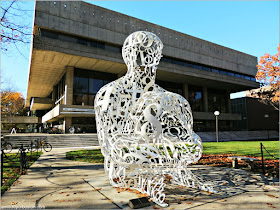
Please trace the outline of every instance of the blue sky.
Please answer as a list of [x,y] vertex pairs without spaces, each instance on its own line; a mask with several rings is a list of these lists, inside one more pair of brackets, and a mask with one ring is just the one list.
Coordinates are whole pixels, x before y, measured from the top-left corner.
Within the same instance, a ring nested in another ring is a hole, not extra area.
[[[279,42],[279,1],[86,1],[93,4],[122,13],[160,25],[193,36],[258,57],[258,60],[265,53],[275,54],[277,51],[277,46]],[[27,80],[28,76],[30,51],[28,45],[20,48],[24,58],[12,45],[9,53],[1,53],[1,73],[3,78],[10,78],[15,87],[26,96]],[[22,7],[30,10],[34,9],[34,1],[26,1],[22,3]],[[26,21],[32,28],[33,18],[33,14],[29,12]]]

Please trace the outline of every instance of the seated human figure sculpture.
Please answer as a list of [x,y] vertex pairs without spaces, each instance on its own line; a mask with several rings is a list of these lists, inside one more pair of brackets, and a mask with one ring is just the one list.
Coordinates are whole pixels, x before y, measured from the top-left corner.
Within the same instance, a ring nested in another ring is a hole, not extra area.
[[164,178],[168,175],[173,183],[189,187],[198,188],[207,191],[213,191],[212,185],[204,182],[193,174],[187,167],[191,163],[197,162],[200,158],[202,154],[202,143],[200,138],[193,130],[193,119],[190,105],[187,100],[177,94],[167,91],[155,84],[156,72],[157,66],[162,56],[163,45],[161,41],[155,34],[144,31],[137,31],[128,36],[125,41],[122,50],[122,55],[125,63],[128,69],[126,75],[106,85],[99,90],[95,99],[95,108],[97,131],[100,147],[105,159],[104,165],[105,171],[112,185],[116,187],[129,188],[136,189],[147,194],[152,198],[154,202],[162,206],[166,206],[164,190],[165,185]]

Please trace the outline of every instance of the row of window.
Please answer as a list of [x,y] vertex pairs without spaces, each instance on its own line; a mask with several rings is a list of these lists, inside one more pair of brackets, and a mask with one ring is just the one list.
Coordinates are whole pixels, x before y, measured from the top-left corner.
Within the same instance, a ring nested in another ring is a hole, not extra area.
[[104,42],[97,41],[86,39],[79,37],[68,35],[63,34],[55,32],[42,29],[40,30],[41,36],[53,39],[61,40],[62,41],[74,43],[83,45],[96,48],[102,49],[119,53],[121,53],[121,47],[114,46]]
[[223,70],[215,68],[209,66],[205,66],[197,64],[196,64],[189,62],[178,59],[172,58],[165,56],[161,59],[161,61],[166,62],[183,66],[187,67],[191,67],[194,68],[211,72],[222,74],[230,76],[232,76],[245,79],[247,80],[256,81],[255,77],[250,76],[242,74],[235,73],[225,70]]
[[[73,105],[85,105],[94,106],[94,101],[96,94],[99,90],[102,87],[111,81],[116,80],[116,75],[112,74],[98,72],[79,69],[75,69],[74,76]],[[227,96],[225,92],[220,92],[217,90],[208,89],[208,111],[211,112],[218,110],[224,113],[228,112],[227,107]],[[193,86],[189,86],[188,88],[189,102],[193,111],[203,112],[203,96],[202,87]],[[156,84],[167,90],[184,96],[183,85],[182,83],[178,83],[156,80]]]
[[[121,53],[122,48],[117,46],[112,45],[104,42],[96,41],[82,38],[69,35],[66,35],[59,33],[41,29],[41,34],[42,36],[63,41],[75,43],[88,46],[102,49],[114,52]],[[232,76],[248,80],[255,81],[256,81],[255,77],[249,76],[244,74],[234,73],[230,71],[221,69],[218,69],[210,66],[206,66],[189,62],[187,61],[169,57],[165,56],[161,59],[164,62],[166,62],[178,65],[195,68],[198,69],[225,75]]]

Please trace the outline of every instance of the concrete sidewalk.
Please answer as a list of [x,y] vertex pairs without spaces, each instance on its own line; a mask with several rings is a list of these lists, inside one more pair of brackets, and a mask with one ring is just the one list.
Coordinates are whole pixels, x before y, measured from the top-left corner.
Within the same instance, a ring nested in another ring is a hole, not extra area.
[[[137,198],[136,193],[124,192],[119,192],[110,186],[104,172],[103,164],[93,164],[67,160],[65,157],[65,152],[82,148],[68,148],[66,149],[55,149],[48,153],[45,152],[31,167],[26,175],[21,176],[18,182],[7,192],[2,197],[1,204],[1,208],[61,208],[82,209],[86,208],[95,209],[129,209],[127,204],[129,199]],[[275,186],[277,180],[267,179],[261,175],[238,169],[216,167],[200,166],[193,166],[192,171],[204,179],[213,181],[219,193],[215,194],[211,194],[197,190],[173,185],[169,185],[166,189],[166,199],[170,205],[165,209],[262,209],[279,208],[279,186]],[[152,205],[147,209],[160,208],[159,206]]]

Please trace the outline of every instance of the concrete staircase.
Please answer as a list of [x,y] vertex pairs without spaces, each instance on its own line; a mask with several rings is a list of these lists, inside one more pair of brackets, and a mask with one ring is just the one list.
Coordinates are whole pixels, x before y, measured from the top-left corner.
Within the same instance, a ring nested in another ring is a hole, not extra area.
[[99,146],[97,135],[98,134],[12,134],[10,135],[6,135],[3,140],[6,140],[12,144],[14,149],[15,148],[19,148],[20,144],[24,144],[24,146],[30,145],[31,140],[33,141],[39,138],[47,138],[47,142],[51,144],[53,148],[79,147],[92,146]]
[[[46,137],[48,142],[52,145],[53,148],[79,147],[94,146],[99,146],[97,134],[12,134],[4,136],[4,139],[10,142],[13,146],[13,148],[18,148],[23,143],[25,146],[30,145],[31,140],[37,140],[35,139]],[[276,131],[226,131],[222,132],[219,132],[219,141],[242,141],[263,140],[263,141],[270,140],[279,140],[279,133]],[[197,132],[203,142],[216,142],[216,132]]]
[[[219,141],[243,141],[264,140],[279,140],[279,132],[277,131],[221,131],[223,132],[219,132]],[[197,132],[198,136],[199,135],[203,142],[215,142],[216,140],[216,132]]]

